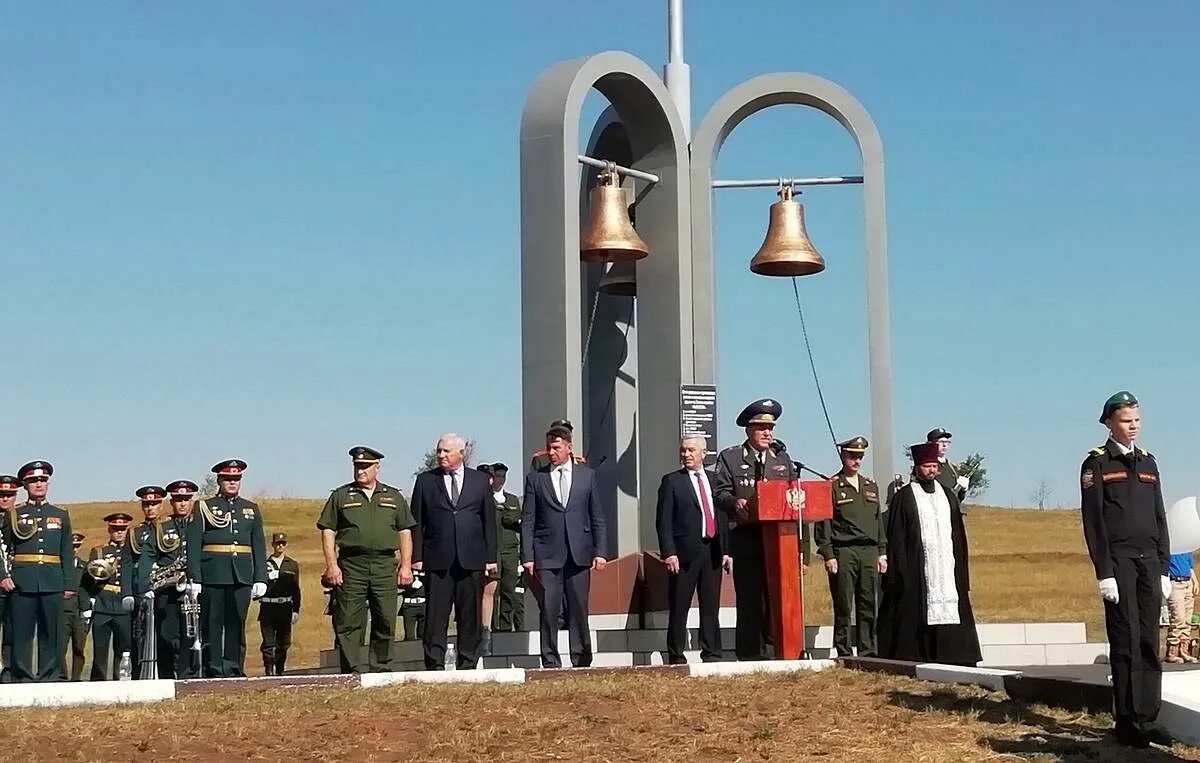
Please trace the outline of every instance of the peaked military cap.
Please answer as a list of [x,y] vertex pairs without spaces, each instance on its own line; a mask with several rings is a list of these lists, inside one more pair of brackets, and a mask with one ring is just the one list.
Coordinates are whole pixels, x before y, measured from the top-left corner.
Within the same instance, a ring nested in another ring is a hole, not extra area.
[[744,427],[754,424],[775,424],[782,415],[782,405],[778,402],[768,398],[755,401],[746,406],[739,415],[736,421],[737,426]]
[[172,482],[165,487],[167,491],[173,498],[192,497],[199,489],[197,484],[189,480],[183,480],[177,480]]
[[1137,398],[1131,392],[1125,391],[1120,391],[1108,398],[1104,405],[1103,411],[1099,421],[1104,424],[1116,409],[1122,407],[1139,405]]
[[868,440],[864,437],[860,436],[856,436],[838,444],[839,449],[844,452],[861,454],[865,453],[869,446]]
[[506,472],[510,470],[507,465],[501,462],[496,462],[490,465],[494,472]]
[[0,493],[15,493],[21,486],[21,481],[16,476],[6,475],[0,475]]
[[940,426],[929,431],[927,435],[927,442],[936,442],[941,439],[952,439],[953,435],[948,431]]
[[549,428],[563,428],[573,432],[573,425],[568,419],[558,419],[553,421],[552,421]]
[[926,442],[910,446],[910,451],[915,465],[937,462],[939,459],[937,442]]
[[286,544],[288,542],[286,533],[274,533],[272,536],[272,544],[282,543]]
[[385,456],[378,451],[365,446],[357,446],[349,449],[349,454],[354,463],[373,464],[379,463]]
[[246,462],[239,459],[230,459],[215,464],[211,469],[211,471],[221,477],[240,477],[247,468]]
[[86,535],[80,532],[73,532],[72,537],[73,545],[77,546],[81,545],[83,540],[86,538]]
[[477,471],[481,471],[490,475],[494,472],[494,468],[492,464],[484,462],[480,464],[475,467]]
[[32,461],[19,468],[17,476],[23,482],[28,479],[39,477],[50,477],[53,473],[53,467],[48,461]]
[[153,501],[162,501],[166,495],[166,491],[163,487],[156,485],[147,485],[137,489],[135,495],[144,501],[152,502]]
[[123,512],[116,512],[105,516],[103,519],[110,528],[126,528],[132,523],[133,519],[130,514]]

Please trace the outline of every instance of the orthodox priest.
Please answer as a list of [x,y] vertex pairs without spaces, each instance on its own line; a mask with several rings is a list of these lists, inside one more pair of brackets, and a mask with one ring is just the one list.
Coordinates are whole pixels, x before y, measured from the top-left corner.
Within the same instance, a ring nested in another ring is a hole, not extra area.
[[937,442],[912,445],[913,480],[895,493],[887,517],[888,566],[882,582],[883,597],[878,620],[879,656],[892,659],[972,666],[982,659],[969,594],[968,546],[959,500],[937,481],[939,467]]

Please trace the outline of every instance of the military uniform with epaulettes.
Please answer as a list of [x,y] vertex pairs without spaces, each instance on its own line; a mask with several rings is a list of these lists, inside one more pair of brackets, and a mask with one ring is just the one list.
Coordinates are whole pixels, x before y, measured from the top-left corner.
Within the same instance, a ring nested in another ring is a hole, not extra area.
[[[91,549],[81,582],[82,586],[92,598],[93,606],[92,629],[93,655],[90,681],[111,680],[116,679],[121,654],[132,649],[132,615],[123,607],[123,598],[127,595],[132,595],[131,579],[134,574],[132,568],[122,568],[122,546],[111,540],[105,544]],[[100,559],[108,559],[115,569],[113,576],[105,580],[97,580],[87,571],[92,562]]]
[[[137,558],[134,590],[142,595],[150,590],[151,578],[157,571],[183,563],[186,578],[185,538],[189,521],[172,516],[154,523],[146,523],[130,534],[130,546]],[[183,643],[183,625],[182,604],[184,595],[176,583],[156,589],[152,601],[154,616],[154,636],[156,640],[157,674],[160,679],[180,678],[189,673],[188,664],[191,658],[188,644]]]

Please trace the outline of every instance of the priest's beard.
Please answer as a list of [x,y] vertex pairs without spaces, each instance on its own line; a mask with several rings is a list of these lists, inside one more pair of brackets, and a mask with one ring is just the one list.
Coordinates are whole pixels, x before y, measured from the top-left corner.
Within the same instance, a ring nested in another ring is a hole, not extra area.
[[935,487],[936,477],[926,479],[919,476],[914,476],[914,479],[926,493],[933,494]]

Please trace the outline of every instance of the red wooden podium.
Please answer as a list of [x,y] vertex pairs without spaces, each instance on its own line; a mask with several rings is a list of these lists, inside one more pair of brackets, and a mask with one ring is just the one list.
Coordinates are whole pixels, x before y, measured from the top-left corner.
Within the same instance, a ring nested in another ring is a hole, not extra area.
[[824,480],[765,480],[756,481],[754,498],[751,504],[751,517],[762,525],[767,587],[776,659],[798,659],[805,650],[804,633],[803,581],[800,567],[799,524],[832,518],[832,483]]

